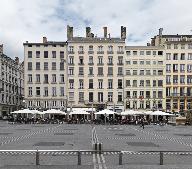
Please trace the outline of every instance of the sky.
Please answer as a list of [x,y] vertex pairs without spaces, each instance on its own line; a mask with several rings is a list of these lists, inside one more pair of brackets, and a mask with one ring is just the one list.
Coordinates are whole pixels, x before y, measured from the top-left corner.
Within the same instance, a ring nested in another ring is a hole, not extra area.
[[145,45],[154,36],[158,34],[158,29],[162,27],[163,29],[163,34],[192,34],[192,12],[191,8],[192,4],[192,0],[45,0],[1,0],[0,21],[0,44],[4,44],[4,53],[13,58],[17,56],[22,60],[24,53],[23,42],[27,41],[32,42],[41,42],[43,35],[47,37],[49,41],[66,41],[66,27],[69,25],[74,27],[74,36],[85,36],[85,27],[90,26],[93,33],[99,37],[103,37],[103,27],[107,25],[111,37],[120,37],[120,26],[127,26],[127,39],[126,41],[127,45]]

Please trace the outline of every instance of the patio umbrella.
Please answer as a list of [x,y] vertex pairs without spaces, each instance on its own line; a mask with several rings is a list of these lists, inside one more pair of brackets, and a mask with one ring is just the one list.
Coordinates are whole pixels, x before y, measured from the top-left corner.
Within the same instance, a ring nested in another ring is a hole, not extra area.
[[79,110],[75,110],[69,113],[69,115],[89,115],[91,114],[81,109]]
[[28,109],[22,109],[24,110],[20,110],[12,112],[10,113],[12,114],[34,114],[34,112]]
[[107,115],[112,114],[112,115],[116,113],[112,111],[107,109],[105,109],[101,111],[95,113],[95,115],[104,114],[102,115]]
[[60,114],[64,113],[60,110],[54,109],[50,109],[46,111],[43,111],[44,114],[54,114],[52,115],[56,114]]

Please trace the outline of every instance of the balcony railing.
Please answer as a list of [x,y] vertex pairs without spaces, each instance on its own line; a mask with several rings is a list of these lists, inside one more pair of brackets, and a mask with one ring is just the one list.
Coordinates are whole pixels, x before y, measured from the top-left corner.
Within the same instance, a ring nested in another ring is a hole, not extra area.
[[68,54],[74,54],[76,52],[72,51],[68,51]]
[[94,51],[89,50],[88,53],[89,54],[94,54]]
[[78,51],[78,54],[84,54],[84,51]]
[[104,51],[97,51],[97,54],[104,54]]
[[124,51],[117,51],[117,54],[124,54]]
[[107,54],[114,54],[114,52],[112,51],[107,51]]

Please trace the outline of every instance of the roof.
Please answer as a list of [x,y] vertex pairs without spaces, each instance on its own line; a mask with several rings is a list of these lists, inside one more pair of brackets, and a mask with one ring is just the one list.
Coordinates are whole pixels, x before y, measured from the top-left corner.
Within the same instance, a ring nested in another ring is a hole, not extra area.
[[88,37],[74,37],[72,38],[67,40],[67,42],[76,43],[83,43],[81,42],[88,43],[125,43],[125,40],[120,38],[106,38],[92,37],[94,38]]
[[66,41],[62,42],[61,40],[61,42],[57,41],[49,41],[45,43],[35,43],[31,42],[33,43],[27,42],[23,43],[23,45],[65,45],[68,43]]
[[152,46],[125,46],[125,50],[139,50],[141,49],[146,50],[163,50],[163,48],[162,47]]

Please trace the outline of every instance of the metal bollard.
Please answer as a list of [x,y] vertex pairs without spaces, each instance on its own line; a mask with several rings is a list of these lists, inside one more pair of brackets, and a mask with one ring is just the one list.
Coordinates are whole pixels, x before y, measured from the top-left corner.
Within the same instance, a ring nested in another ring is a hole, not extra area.
[[81,153],[82,152],[78,151],[78,165],[81,165]]
[[37,149],[36,154],[36,165],[40,165],[39,160],[39,155],[40,155]]
[[120,151],[119,158],[119,165],[122,165],[123,155],[122,151],[121,153]]
[[160,165],[163,165],[163,152],[160,152]]
[[99,143],[98,147],[99,151],[99,154],[103,153],[102,152],[102,143]]

